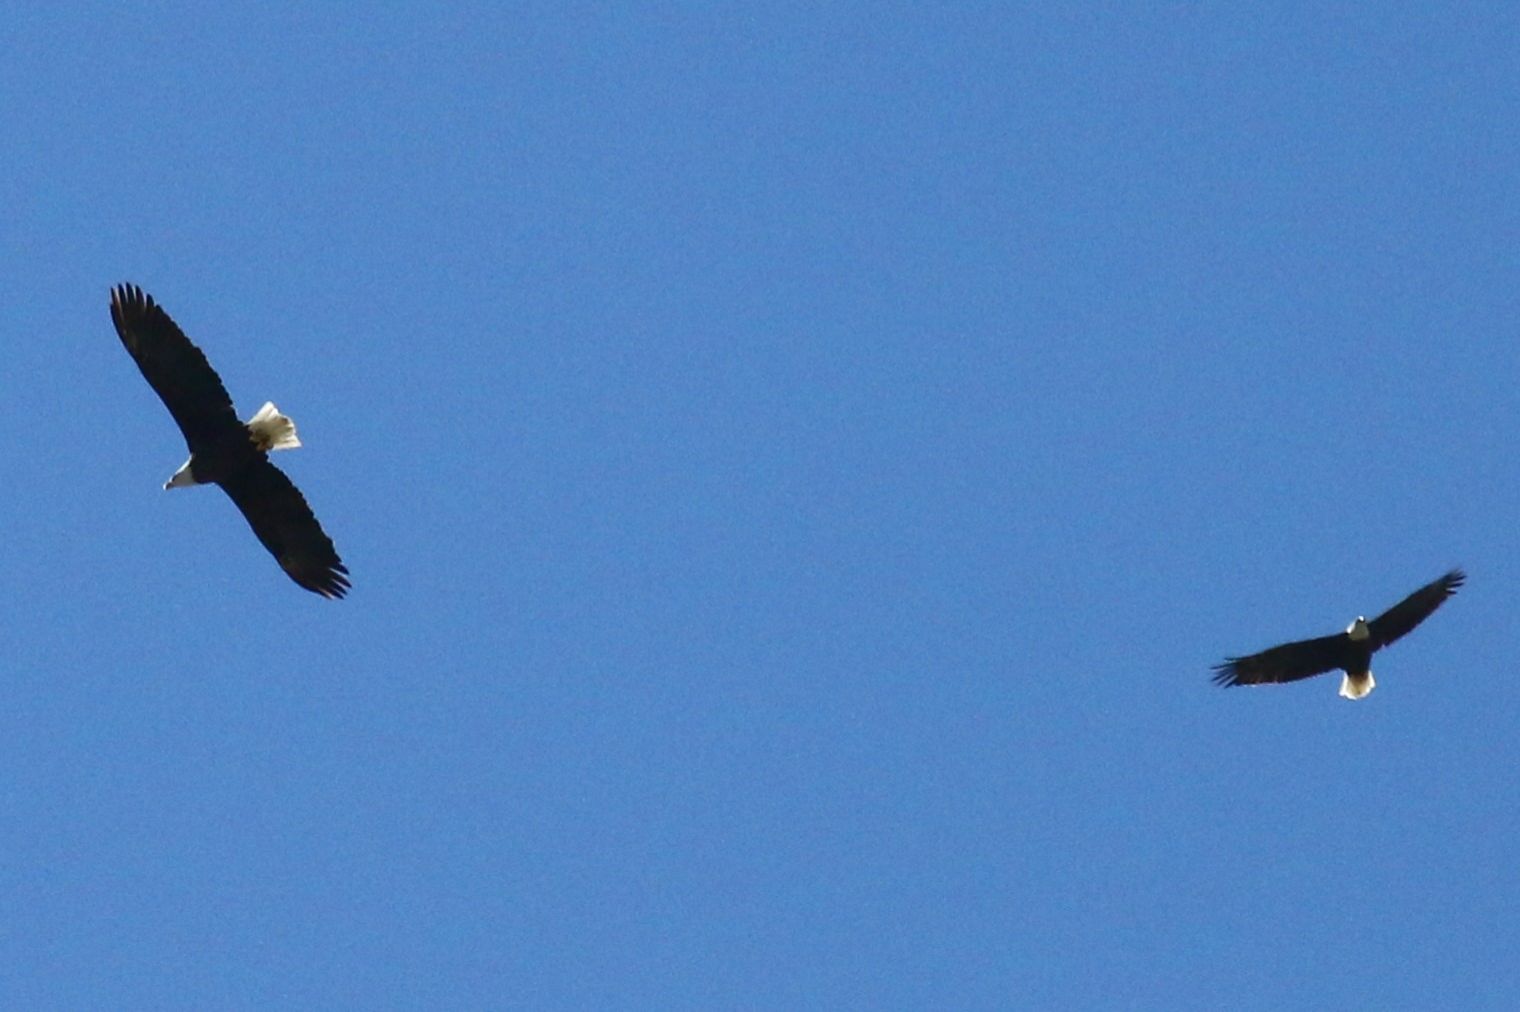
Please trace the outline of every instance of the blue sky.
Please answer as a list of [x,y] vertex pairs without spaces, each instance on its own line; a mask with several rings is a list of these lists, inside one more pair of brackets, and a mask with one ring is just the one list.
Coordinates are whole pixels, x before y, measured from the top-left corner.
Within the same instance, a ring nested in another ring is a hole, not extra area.
[[[34,7],[3,26],[0,329],[5,335],[6,704],[0,708],[0,1002],[9,1007],[1505,1007],[1516,992],[1517,688],[1517,242],[1520,238],[1520,16],[1508,5],[1208,5],[388,5],[365,13],[238,4]],[[352,570],[353,594],[327,603],[288,582],[217,489],[161,492],[185,447],[110,329],[106,292],[119,280],[142,284],[208,353],[245,416],[271,398],[298,421],[306,447],[278,461],[306,493]],[[1207,681],[1219,658],[1345,627],[1458,564],[1471,582],[1419,632],[1377,659],[1378,691],[1360,705],[1338,699],[1335,678],[1223,692]]]

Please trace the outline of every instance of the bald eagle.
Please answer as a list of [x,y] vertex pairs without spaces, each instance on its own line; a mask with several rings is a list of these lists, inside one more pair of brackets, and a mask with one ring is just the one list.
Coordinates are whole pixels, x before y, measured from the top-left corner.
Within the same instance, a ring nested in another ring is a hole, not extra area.
[[1225,687],[1295,681],[1338,669],[1345,672],[1339,694],[1347,699],[1362,699],[1376,686],[1370,668],[1371,654],[1411,632],[1461,587],[1467,577],[1459,568],[1420,588],[1370,622],[1360,615],[1343,633],[1280,645],[1250,656],[1229,658],[1215,667],[1214,682]]
[[218,484],[241,512],[260,541],[297,585],[327,598],[342,598],[349,588],[348,571],[299,490],[268,458],[268,452],[301,446],[293,422],[268,401],[246,424],[239,421],[228,393],[207,359],[154,300],[135,285],[122,284],[111,290],[110,312],[122,343],[183,432],[191,456],[165,484],[164,489],[200,484]]

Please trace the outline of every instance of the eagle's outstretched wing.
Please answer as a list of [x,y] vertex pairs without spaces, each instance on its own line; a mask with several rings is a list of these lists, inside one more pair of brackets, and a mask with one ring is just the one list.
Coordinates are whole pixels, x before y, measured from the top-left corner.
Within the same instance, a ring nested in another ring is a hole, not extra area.
[[1290,682],[1322,674],[1339,668],[1344,660],[1350,641],[1345,633],[1283,644],[1249,656],[1230,658],[1213,668],[1215,683],[1224,686]]
[[342,598],[349,589],[348,571],[301,493],[284,473],[265,458],[244,468],[220,484],[245,517],[256,536],[297,584],[326,598]]
[[1427,618],[1464,584],[1466,577],[1462,570],[1454,569],[1431,583],[1419,589],[1368,623],[1374,650],[1389,645],[1408,633]]
[[112,320],[123,344],[179,426],[193,454],[198,446],[210,444],[241,425],[224,385],[202,351],[192,343],[154,300],[135,285],[123,284],[112,289],[110,305]]

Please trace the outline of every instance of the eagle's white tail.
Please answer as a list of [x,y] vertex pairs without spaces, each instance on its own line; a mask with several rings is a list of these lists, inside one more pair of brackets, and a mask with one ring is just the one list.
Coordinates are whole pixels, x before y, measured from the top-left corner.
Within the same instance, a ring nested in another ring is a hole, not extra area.
[[1355,676],[1348,674],[1344,676],[1339,695],[1346,698],[1356,700],[1362,699],[1372,691],[1375,686],[1375,682],[1372,673],[1369,671],[1361,675]]
[[302,445],[297,435],[295,424],[289,417],[282,414],[272,402],[266,402],[248,422],[247,426],[260,449],[267,451],[298,448]]

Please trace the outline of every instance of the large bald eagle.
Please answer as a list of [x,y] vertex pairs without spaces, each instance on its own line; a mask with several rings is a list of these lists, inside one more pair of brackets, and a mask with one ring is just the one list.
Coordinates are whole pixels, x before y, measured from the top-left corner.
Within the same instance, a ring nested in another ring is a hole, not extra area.
[[1349,699],[1362,699],[1376,686],[1370,667],[1371,654],[1407,634],[1428,617],[1465,582],[1465,574],[1458,568],[1419,589],[1370,622],[1360,615],[1343,633],[1280,645],[1250,656],[1230,658],[1215,667],[1214,681],[1224,687],[1285,682],[1303,679],[1338,669],[1344,672],[1340,695]]
[[268,460],[268,452],[299,447],[294,423],[269,401],[245,424],[239,421],[228,393],[206,358],[153,299],[136,286],[124,284],[111,289],[111,317],[123,344],[181,429],[191,455],[165,485],[165,489],[208,483],[219,484],[242,513],[257,537],[295,583],[326,598],[342,598],[349,588],[348,571],[299,490]]

